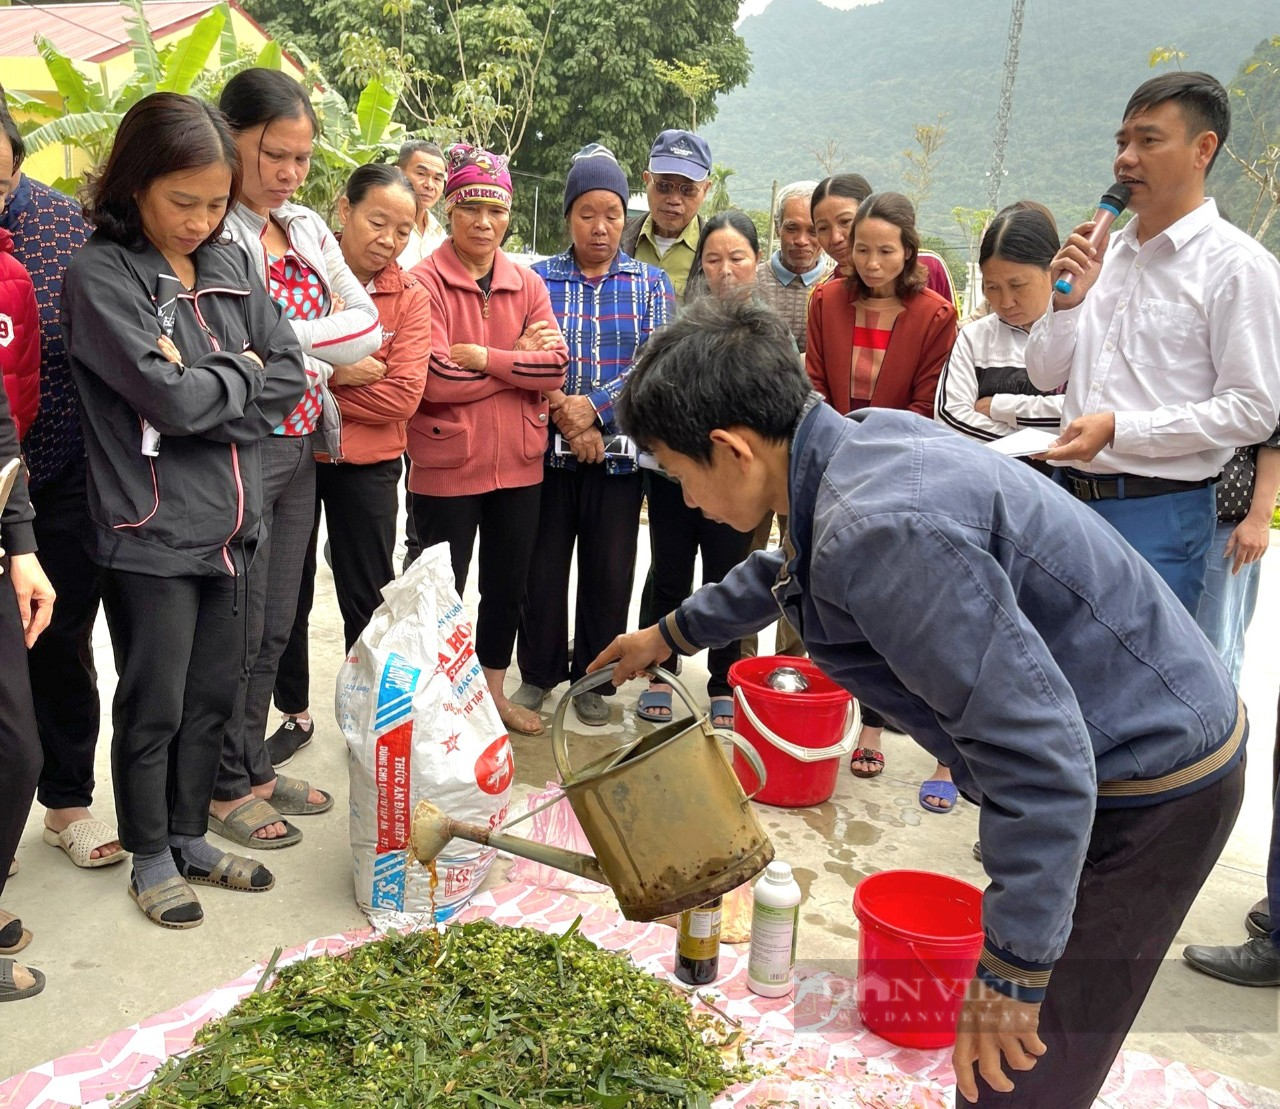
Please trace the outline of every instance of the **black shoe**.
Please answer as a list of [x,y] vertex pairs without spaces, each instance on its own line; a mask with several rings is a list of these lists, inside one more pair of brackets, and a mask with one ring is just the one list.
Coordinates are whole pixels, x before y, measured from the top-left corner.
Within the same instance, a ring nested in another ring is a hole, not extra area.
[[1268,898],[1263,898],[1254,904],[1246,915],[1245,922],[1246,930],[1251,937],[1260,938],[1268,938],[1274,929],[1272,919],[1269,913]]
[[1194,968],[1206,974],[1234,984],[1255,987],[1280,987],[1280,949],[1267,939],[1252,938],[1238,946],[1210,946],[1192,945],[1184,948],[1183,957]]
[[288,764],[296,753],[311,743],[314,735],[314,722],[308,727],[304,727],[295,716],[286,716],[280,727],[265,740],[273,767],[280,767]]
[[980,863],[983,861],[981,845],[980,841],[975,841],[972,848],[972,855],[974,859]]

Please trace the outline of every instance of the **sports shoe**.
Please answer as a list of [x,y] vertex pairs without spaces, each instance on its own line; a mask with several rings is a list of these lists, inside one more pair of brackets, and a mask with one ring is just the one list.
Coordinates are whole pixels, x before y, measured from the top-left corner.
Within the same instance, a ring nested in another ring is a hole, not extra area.
[[287,765],[296,753],[311,743],[314,735],[314,722],[308,727],[304,727],[296,716],[287,715],[278,729],[265,740],[273,768]]

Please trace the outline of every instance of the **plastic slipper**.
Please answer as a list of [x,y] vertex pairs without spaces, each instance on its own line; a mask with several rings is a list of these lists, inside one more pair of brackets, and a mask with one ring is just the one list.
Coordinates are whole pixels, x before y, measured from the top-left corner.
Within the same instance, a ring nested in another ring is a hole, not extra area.
[[551,689],[538,686],[528,682],[523,682],[509,699],[512,703],[535,712],[541,710]]
[[[663,724],[668,723],[673,719],[672,706],[672,691],[669,687],[665,690],[656,690],[651,687],[639,696],[636,713],[639,718],[648,721]],[[666,709],[665,715],[657,714],[655,709]]]
[[[850,762],[851,773],[856,777],[865,779],[877,777],[884,769],[885,761],[882,753],[858,747],[851,753]],[[876,767],[875,771],[858,770],[854,764],[864,761],[872,762]]]
[[[304,832],[283,819],[278,811],[266,801],[256,797],[239,806],[222,818],[209,816],[209,830],[235,844],[257,850],[267,850],[278,849],[294,845],[302,840]],[[281,837],[266,839],[254,837],[253,832],[274,823],[284,823],[287,833]],[[277,778],[277,788],[282,779]]]
[[[952,811],[958,799],[958,789],[953,782],[946,780],[933,779],[925,781],[921,784],[918,796],[919,802],[922,807],[929,811],[940,813],[946,813]],[[948,803],[944,805],[927,802],[927,797],[936,797]]]
[[716,725],[714,721],[718,718],[728,718],[730,722],[727,728],[732,730],[734,712],[733,699],[729,697],[715,697],[710,700],[710,715],[713,726],[724,729],[726,725]]
[[23,967],[34,978],[34,984],[24,989],[17,987],[14,975],[14,962],[9,959],[0,959],[0,1002],[15,1001],[34,996],[42,992],[46,983],[45,977],[40,971],[30,967]]
[[[335,805],[333,796],[322,790],[317,790],[325,799],[320,803],[312,803],[308,799],[313,787],[306,781],[282,775],[277,775],[273,792],[268,804],[279,814],[292,816],[313,815],[329,811]],[[262,841],[254,840],[255,844]]]
[[118,832],[100,820],[89,818],[73,822],[60,833],[44,827],[42,838],[45,843],[62,849],[77,867],[89,869],[122,863],[129,854],[122,849],[112,854],[95,859],[91,857],[93,851],[119,841]]
[[0,909],[0,955],[11,955],[19,952],[29,945],[34,935],[22,926],[21,920]]
[[573,706],[580,721],[588,726],[599,727],[609,723],[610,715],[609,705],[601,695],[595,692],[589,691],[579,694],[573,698]]
[[255,859],[228,853],[224,853],[212,870],[206,870],[185,861],[178,849],[172,848],[173,855],[180,874],[188,883],[206,885],[242,892],[257,893],[266,892],[274,887],[274,877],[269,870]]
[[130,878],[129,895],[152,922],[162,927],[174,929],[189,929],[198,926],[203,921],[203,910],[189,885],[181,877],[171,877],[140,893],[137,888],[135,879]]
[[[499,711],[501,721],[508,731],[527,736],[535,736],[544,734],[545,728],[538,714],[508,701]],[[530,718],[537,723],[529,723]]]

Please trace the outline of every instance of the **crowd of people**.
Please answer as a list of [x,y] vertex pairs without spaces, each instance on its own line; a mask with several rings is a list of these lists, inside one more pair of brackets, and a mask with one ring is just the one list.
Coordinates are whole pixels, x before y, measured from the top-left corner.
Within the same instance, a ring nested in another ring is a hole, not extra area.
[[[0,462],[23,458],[0,530],[8,555],[0,601],[0,862],[9,864],[33,799],[44,808],[44,839],[81,868],[129,863],[128,894],[154,924],[183,930],[204,919],[193,885],[262,893],[275,883],[266,864],[216,847],[207,833],[255,853],[299,844],[297,819],[329,810],[333,794],[280,771],[315,735],[308,653],[321,520],[348,652],[396,573],[397,518],[407,508],[406,562],[444,542],[461,592],[478,542],[476,653],[505,728],[536,737],[550,690],[608,659],[636,673],[658,657],[707,649],[711,722],[733,725],[729,670],[775,619],[777,654],[806,652],[861,700],[863,729],[849,767],[861,779],[885,770],[884,728],[910,735],[938,760],[918,799],[932,813],[977,800],[989,874],[984,1004],[956,1051],[962,1093],[1006,1090],[999,1055],[1044,1079],[1095,1093],[1151,979],[1111,982],[1115,1030],[1082,1061],[1064,1047],[1106,960],[1165,950],[1228,835],[1240,798],[1245,716],[1234,692],[1280,477],[1280,264],[1205,199],[1205,178],[1230,128],[1226,92],[1203,73],[1157,77],[1134,93],[1117,134],[1116,177],[1131,189],[1134,220],[1101,244],[1085,222],[1064,241],[1048,208],[1023,200],[995,214],[979,244],[983,310],[960,322],[946,263],[923,249],[912,202],[850,173],[785,186],[771,213],[779,247],[766,257],[753,220],[735,208],[703,216],[713,161],[702,136],[673,128],[656,136],[643,177],[648,212],[628,217],[631,185],[611,150],[589,142],[565,169],[565,250],[526,268],[504,253],[514,194],[506,157],[464,144],[405,143],[397,162],[357,168],[337,202],[338,230],[292,199],[306,179],[319,126],[305,89],[285,73],[252,67],[230,79],[216,104],[165,92],[136,103],[77,204],[22,173],[23,139],[6,112],[0,146],[0,294],[13,341],[3,341]],[[101,603],[119,676],[110,718],[116,828],[92,815],[99,712],[91,633]],[[1196,949],[1200,969],[1280,977],[1273,899],[1256,947]],[[973,449],[1027,427],[1053,431],[1053,447],[1018,462]],[[1154,881],[1180,875],[1162,913],[1104,914]],[[625,638],[644,504],[650,552],[637,636]],[[0,1001],[32,996],[45,985],[39,971],[0,960]],[[1040,1041],[1022,1010],[991,1061],[993,1019],[1012,1019],[1001,998],[1053,1014]],[[653,679],[635,709],[648,722],[671,719],[672,687]],[[615,717],[606,690],[573,698],[581,723],[601,727]],[[15,955],[32,939],[18,918],[0,910],[0,955]],[[1139,866],[1122,847],[1135,837],[1166,843]],[[506,693],[513,654],[521,683]]]

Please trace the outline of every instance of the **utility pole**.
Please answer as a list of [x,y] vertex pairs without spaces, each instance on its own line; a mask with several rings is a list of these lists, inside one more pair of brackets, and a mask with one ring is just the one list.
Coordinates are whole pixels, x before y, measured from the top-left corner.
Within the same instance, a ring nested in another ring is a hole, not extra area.
[[995,140],[991,164],[988,173],[988,206],[993,212],[999,209],[998,200],[1004,174],[1004,165],[1012,105],[1012,98],[1017,69],[1025,0],[1013,0],[1003,74],[1002,90],[997,115]]
[[772,257],[774,246],[775,224],[774,216],[779,188],[779,182],[775,178],[772,183],[771,196],[769,207],[768,222],[767,248],[764,255],[766,259]]

